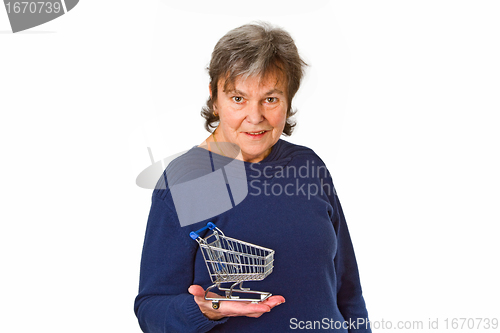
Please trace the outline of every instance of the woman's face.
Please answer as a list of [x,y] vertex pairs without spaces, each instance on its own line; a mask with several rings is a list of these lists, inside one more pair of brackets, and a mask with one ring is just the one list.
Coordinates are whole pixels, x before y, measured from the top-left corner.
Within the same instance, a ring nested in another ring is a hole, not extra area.
[[249,162],[258,162],[262,160],[271,152],[271,148],[279,139],[285,126],[287,109],[286,88],[285,82],[274,73],[270,73],[263,78],[255,77],[250,77],[244,80],[237,78],[233,86],[229,85],[224,92],[224,81],[220,80],[218,84],[218,95],[213,110],[219,115],[220,123],[215,132],[215,136],[218,142],[227,142],[235,144],[241,149],[243,160]]

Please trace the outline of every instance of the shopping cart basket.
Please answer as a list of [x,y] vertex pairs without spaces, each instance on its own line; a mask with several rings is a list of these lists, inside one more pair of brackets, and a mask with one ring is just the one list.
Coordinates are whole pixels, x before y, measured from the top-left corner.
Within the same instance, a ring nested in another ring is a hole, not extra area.
[[[220,306],[219,301],[249,301],[257,303],[266,299],[272,295],[271,293],[251,290],[242,286],[243,281],[261,281],[273,271],[274,250],[252,244],[225,236],[224,233],[210,221],[206,226],[194,232],[190,233],[191,238],[198,242],[208,270],[213,285],[207,288],[205,292],[205,300],[212,300],[212,307],[217,310]],[[208,297],[208,291],[215,287],[225,292],[225,297]],[[259,295],[260,299],[252,298],[241,298],[232,292],[254,294]],[[204,238],[200,237],[199,233],[209,228],[213,233]],[[221,287],[221,283],[233,283],[229,288]]]

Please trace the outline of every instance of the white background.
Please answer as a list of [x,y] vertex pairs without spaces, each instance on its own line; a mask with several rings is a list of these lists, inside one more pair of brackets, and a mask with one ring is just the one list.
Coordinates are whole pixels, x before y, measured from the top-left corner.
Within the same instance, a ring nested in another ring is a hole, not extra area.
[[308,1],[306,7],[302,1],[209,1],[210,5],[194,3],[169,5],[169,0],[126,1],[82,1],[69,13],[53,21],[22,33],[12,34],[5,10],[0,9],[0,97],[1,193],[0,226],[2,332],[140,332],[132,307],[137,291],[140,255],[152,191],[135,186],[136,175],[150,164],[147,147],[151,147],[156,160],[199,144],[207,136],[199,112],[208,95],[208,76],[205,71],[214,45],[229,29],[260,19],[282,26],[291,33],[309,66],[305,81],[294,102],[299,124],[289,141],[313,148],[329,166],[346,215],[357,255],[366,300],[372,321],[424,321],[439,319],[442,332],[445,318],[500,317],[498,304],[500,275],[498,268],[499,179],[500,45],[500,4],[496,1]]

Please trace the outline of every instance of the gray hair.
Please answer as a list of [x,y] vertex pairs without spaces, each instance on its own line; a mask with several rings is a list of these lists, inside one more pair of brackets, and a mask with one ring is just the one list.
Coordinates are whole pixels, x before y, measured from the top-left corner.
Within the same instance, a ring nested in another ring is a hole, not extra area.
[[274,71],[281,75],[281,78],[286,80],[287,89],[286,93],[288,105],[287,114],[287,120],[283,132],[286,136],[291,134],[296,123],[289,118],[297,112],[291,109],[291,102],[299,88],[306,64],[300,57],[296,46],[290,34],[281,28],[274,27],[267,23],[261,22],[255,24],[247,24],[230,31],[218,41],[212,53],[211,61],[208,68],[212,97],[207,100],[206,106],[202,109],[201,114],[205,119],[205,129],[210,132],[217,127],[220,118],[214,114],[213,106],[216,101],[218,92],[218,84],[221,79],[225,79],[224,84],[224,89],[233,84],[238,77],[246,78],[252,76],[258,76],[262,78],[267,74]]

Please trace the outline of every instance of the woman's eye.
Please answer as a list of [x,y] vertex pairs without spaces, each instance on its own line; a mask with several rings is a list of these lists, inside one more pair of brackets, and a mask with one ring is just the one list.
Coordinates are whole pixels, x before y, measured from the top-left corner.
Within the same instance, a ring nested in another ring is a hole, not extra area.
[[268,97],[267,99],[266,97],[266,102],[269,103],[273,103],[277,102],[278,98],[274,97]]
[[232,100],[237,103],[241,103],[243,100],[243,98],[239,96],[236,96],[232,97]]

